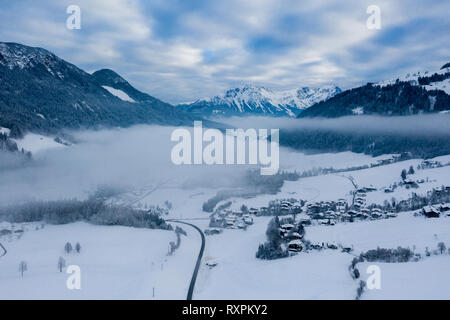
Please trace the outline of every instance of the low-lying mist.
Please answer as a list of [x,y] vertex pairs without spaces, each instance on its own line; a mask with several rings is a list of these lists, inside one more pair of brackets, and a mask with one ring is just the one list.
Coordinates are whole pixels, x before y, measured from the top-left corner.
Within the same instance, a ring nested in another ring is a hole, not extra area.
[[26,165],[7,170],[0,170],[0,205],[31,200],[55,200],[71,198],[83,199],[96,190],[100,186],[105,186],[130,190],[147,186],[168,185],[191,187],[198,186],[204,186],[208,187],[232,185],[234,180],[241,176],[245,168],[233,166],[175,166],[171,160],[171,149],[175,143],[169,140],[174,127],[149,126],[144,125],[125,129],[117,129],[94,131],[69,132],[78,143],[71,146],[47,150],[33,154],[33,160]]
[[256,116],[246,117],[216,118],[216,120],[241,128],[278,128],[281,130],[314,130],[372,134],[409,135],[434,135],[445,136],[450,135],[450,114],[441,113],[439,114],[427,114],[408,116],[393,116],[389,117],[372,115],[362,116],[361,115],[336,118],[302,118],[298,119],[286,118],[260,117]]
[[[84,199],[101,185],[126,190],[130,190],[161,185],[191,189],[196,187],[213,188],[217,189],[242,186],[242,178],[251,166],[243,165],[174,165],[171,160],[171,150],[175,143],[170,140],[171,133],[176,128],[144,125],[125,129],[69,132],[78,143],[71,146],[52,149],[35,153],[32,161],[25,165],[9,166],[0,166],[0,206],[30,200],[57,200],[73,198]],[[450,135],[450,115],[437,114],[406,117],[390,117],[360,116],[330,119],[296,119],[253,117],[239,117],[219,119],[231,127],[263,129],[279,128],[281,137],[287,132],[301,130],[323,130],[346,133],[349,137],[361,133],[419,136],[427,135],[432,142],[441,140],[429,137]],[[362,153],[372,154],[365,149],[325,148],[321,150],[336,152],[345,151],[362,152],[358,154],[342,153],[332,157],[320,155],[306,156],[301,153],[306,144],[298,144],[297,151],[287,148],[280,148],[280,170],[300,171],[318,167],[338,166],[342,168],[369,163],[370,157]],[[300,141],[306,138],[302,135],[290,135],[291,141]],[[394,153],[391,149],[378,148],[379,152]],[[433,149],[439,149],[441,145],[437,142]],[[0,161],[5,158],[11,164],[10,157],[1,157]]]

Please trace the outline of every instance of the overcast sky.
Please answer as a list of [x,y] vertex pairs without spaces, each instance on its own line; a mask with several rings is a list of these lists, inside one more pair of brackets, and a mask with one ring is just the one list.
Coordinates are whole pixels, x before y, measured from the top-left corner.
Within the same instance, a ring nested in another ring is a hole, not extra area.
[[[336,85],[346,88],[390,78],[413,71],[437,70],[445,63],[450,61],[450,1],[446,0],[335,0],[328,1],[310,0],[147,0],[38,0],[0,0],[0,41],[8,41],[43,47],[89,72],[102,68],[112,68],[138,88],[171,103],[178,103],[218,94],[228,88],[248,83],[270,87],[287,89],[304,86]],[[71,3],[81,7],[81,30],[66,29],[67,8]],[[381,30],[370,30],[366,27],[367,7],[373,4],[381,8]]]

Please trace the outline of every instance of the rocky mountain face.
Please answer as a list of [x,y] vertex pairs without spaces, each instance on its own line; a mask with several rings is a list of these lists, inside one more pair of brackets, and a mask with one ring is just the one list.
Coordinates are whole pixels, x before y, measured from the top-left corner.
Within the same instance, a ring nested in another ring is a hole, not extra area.
[[327,99],[341,92],[341,90],[337,87],[310,88],[306,87],[290,90],[275,90],[263,87],[247,86],[227,90],[223,95],[210,98],[201,99],[189,104],[183,104],[178,106],[179,108],[195,114],[206,116],[222,116],[259,115],[282,116],[294,117],[306,108],[319,101]]

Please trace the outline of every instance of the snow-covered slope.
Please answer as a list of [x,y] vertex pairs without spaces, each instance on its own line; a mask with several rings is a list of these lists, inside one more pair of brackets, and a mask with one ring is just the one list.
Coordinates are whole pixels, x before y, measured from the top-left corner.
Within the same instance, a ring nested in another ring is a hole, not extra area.
[[450,106],[450,68],[447,63],[439,70],[431,72],[414,72],[401,75],[395,78],[374,83],[368,83],[362,86],[349,89],[329,99],[314,104],[305,111],[300,113],[298,117],[302,118],[313,117],[332,118],[353,115],[381,115],[385,116],[408,115],[422,113],[435,113],[449,110]]
[[132,102],[134,103],[135,101],[124,92],[121,90],[115,89],[111,87],[107,86],[101,86],[104,88],[112,94],[119,98],[120,99],[124,101]]
[[[171,256],[167,255],[169,242],[176,239],[173,231],[143,229],[117,226],[100,226],[79,222],[65,225],[45,225],[42,229],[40,223],[30,224],[16,224],[16,228],[25,231],[20,238],[3,236],[0,240],[9,252],[1,259],[2,271],[0,277],[0,300],[17,299],[185,299],[200,242],[196,231],[186,227],[187,236],[182,236],[180,248]],[[69,290],[65,284],[69,276],[65,268],[61,274],[58,269],[58,260],[60,256],[64,258],[66,266],[75,265],[80,266],[81,282],[81,290]],[[81,252],[64,253],[64,244],[69,241],[74,247],[78,241],[81,246]],[[20,261],[25,261],[29,268],[22,277],[18,270]]]
[[[441,90],[450,95],[450,68],[447,63],[439,70],[435,72],[431,72],[427,71],[423,72],[408,73],[397,78],[383,81],[375,84],[382,87],[394,84],[398,81],[403,82],[407,82],[412,85],[417,86],[421,85],[424,89],[428,90]],[[426,82],[428,84],[423,84],[423,80],[420,81],[421,77],[423,79],[429,78],[430,80]]]
[[[155,98],[132,87],[127,81],[111,70],[105,70],[90,74],[44,49],[26,46],[21,44],[0,42],[0,77],[1,81],[0,100],[0,126],[9,128],[16,127],[23,132],[39,132],[45,134],[53,134],[64,128],[73,128],[103,126],[117,126],[124,127],[139,123],[186,124],[191,124],[192,120],[189,115]],[[121,91],[107,90],[102,85]],[[130,99],[137,103],[130,104]]]
[[59,142],[53,137],[46,136],[33,133],[28,133],[21,139],[14,139],[17,145],[19,150],[29,151],[33,154],[37,152],[46,150],[48,149],[65,147],[65,144]]
[[222,95],[198,100],[195,103],[179,105],[179,107],[194,113],[205,115],[223,115],[264,114],[278,116],[288,116],[292,117],[297,115],[304,109],[319,101],[327,99],[341,92],[340,88],[330,86],[319,88],[315,88],[305,87],[297,89],[287,90],[274,90],[266,87],[246,86],[241,87],[228,90]]

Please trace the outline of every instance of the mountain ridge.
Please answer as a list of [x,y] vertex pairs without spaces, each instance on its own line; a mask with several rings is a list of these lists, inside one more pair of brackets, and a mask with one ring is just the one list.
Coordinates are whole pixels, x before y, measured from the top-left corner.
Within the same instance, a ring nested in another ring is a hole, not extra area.
[[179,108],[195,114],[210,116],[220,115],[224,116],[245,115],[265,115],[294,117],[307,107],[318,101],[326,99],[336,94],[341,92],[341,88],[334,86],[328,86],[320,88],[300,87],[302,88],[287,90],[275,90],[261,86],[253,86],[248,85],[240,87],[234,88],[225,91],[223,95],[201,99],[189,104],[181,104],[176,106]]
[[438,71],[434,73],[425,72],[409,73],[395,79],[387,80],[376,83],[368,83],[362,86],[349,89],[342,92],[324,101],[316,103],[298,115],[298,118],[303,118],[320,117],[329,118],[353,115],[382,115],[386,116],[397,115],[410,115],[424,113],[449,112],[450,108],[450,64],[446,64]]
[[[136,124],[190,125],[195,118],[171,105],[138,90],[131,86],[127,81],[111,70],[107,72],[100,70],[92,75],[74,65],[60,58],[46,49],[33,47],[11,42],[0,42],[0,85],[2,89],[0,93],[0,126],[11,129],[15,136],[25,131],[32,131],[42,133],[56,133],[65,128],[72,129],[106,127],[113,126],[124,127]],[[111,75],[119,76],[123,81],[118,81],[113,85],[129,92],[138,99],[138,103],[133,103],[122,100],[104,88],[102,82],[111,84]]]

